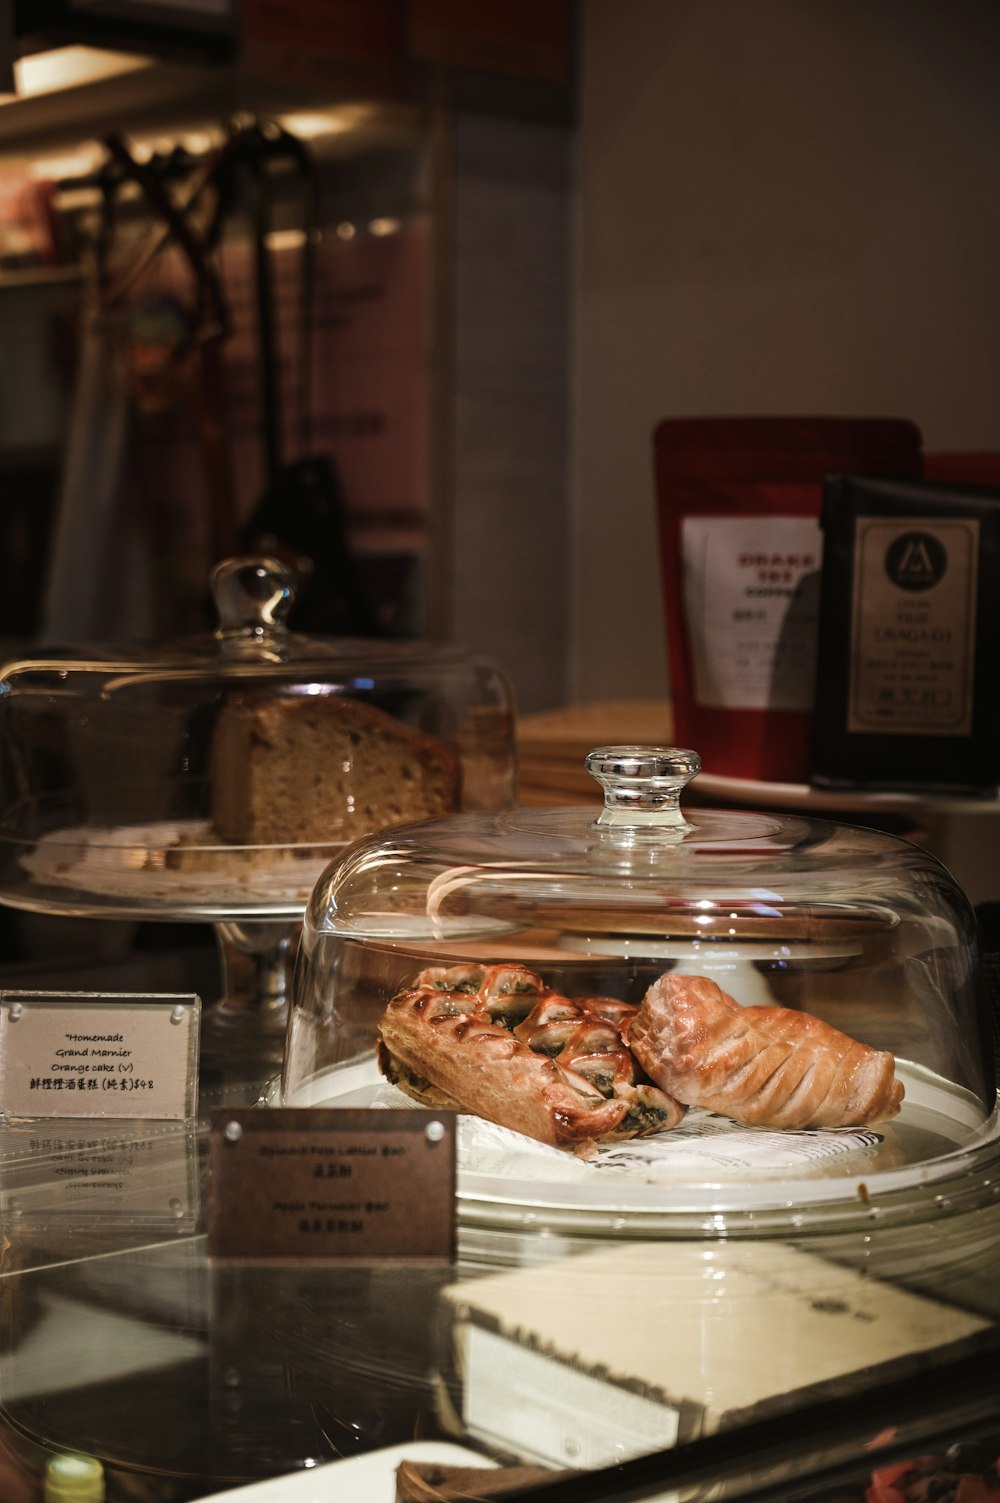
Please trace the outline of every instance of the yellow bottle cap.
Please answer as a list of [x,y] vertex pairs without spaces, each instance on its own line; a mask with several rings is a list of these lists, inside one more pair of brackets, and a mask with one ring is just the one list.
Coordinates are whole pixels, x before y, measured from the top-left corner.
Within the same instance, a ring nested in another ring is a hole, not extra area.
[[97,1459],[83,1455],[65,1455],[53,1457],[47,1464],[44,1485],[44,1503],[105,1503],[105,1485],[103,1465]]

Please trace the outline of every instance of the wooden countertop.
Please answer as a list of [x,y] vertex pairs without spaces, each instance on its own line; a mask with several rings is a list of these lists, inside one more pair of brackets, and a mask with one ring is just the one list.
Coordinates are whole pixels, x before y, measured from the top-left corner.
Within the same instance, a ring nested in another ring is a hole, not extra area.
[[673,716],[669,700],[614,699],[573,705],[523,716],[518,724],[519,800],[524,805],[553,805],[569,803],[602,803],[602,792],[583,764],[588,751],[604,745],[671,745],[673,737]]

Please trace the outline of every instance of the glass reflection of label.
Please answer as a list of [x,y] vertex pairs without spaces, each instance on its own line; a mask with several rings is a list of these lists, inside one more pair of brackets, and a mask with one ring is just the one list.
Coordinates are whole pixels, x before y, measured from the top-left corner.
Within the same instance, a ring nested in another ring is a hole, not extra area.
[[53,1130],[46,1124],[8,1124],[0,1130],[0,1219],[6,1224],[71,1219],[125,1220],[130,1224],[164,1225],[193,1230],[198,1208],[198,1152],[196,1131],[179,1127],[138,1123],[126,1130],[120,1122],[61,1123]]

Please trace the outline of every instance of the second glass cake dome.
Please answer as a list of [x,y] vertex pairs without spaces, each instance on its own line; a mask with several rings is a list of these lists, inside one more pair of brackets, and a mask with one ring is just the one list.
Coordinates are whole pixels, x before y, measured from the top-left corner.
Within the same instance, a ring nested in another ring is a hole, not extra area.
[[220,562],[211,579],[220,623],[215,633],[171,643],[54,652],[9,664],[0,675],[0,900],[20,908],[92,917],[234,920],[298,919],[325,864],[352,839],[394,823],[459,810],[503,807],[513,800],[515,770],[512,692],[503,673],[475,653],[421,643],[312,637],[288,629],[293,575],[281,561],[246,556]]
[[512,804],[515,789],[514,700],[505,674],[479,654],[427,643],[306,636],[288,628],[295,576],[280,560],[243,556],[218,563],[211,579],[220,624],[214,633],[173,642],[52,651],[8,664],[0,675],[0,901],[18,910],[92,919],[212,922],[222,958],[223,992],[203,1018],[201,1059],[217,1075],[256,1076],[280,1062],[298,926],[309,895],[329,861],[353,839],[397,823],[461,809],[499,808]]
[[920,1219],[996,1196],[1000,1153],[990,1019],[973,912],[947,870],[926,851],[890,835],[798,816],[680,807],[680,793],[701,766],[695,753],[668,748],[616,747],[592,751],[587,765],[605,788],[605,808],[522,809],[460,814],[358,841],[318,881],[304,919],[279,1099],[283,1105],[459,1109],[459,1211],[468,1223],[638,1235],[853,1224],[874,1218]]

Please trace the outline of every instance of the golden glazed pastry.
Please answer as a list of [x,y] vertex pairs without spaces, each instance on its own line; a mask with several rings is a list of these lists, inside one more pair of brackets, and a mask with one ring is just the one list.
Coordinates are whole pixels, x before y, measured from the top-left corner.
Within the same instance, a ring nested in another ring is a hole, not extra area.
[[458,810],[461,800],[461,766],[456,750],[442,741],[406,725],[373,706],[339,695],[279,694],[257,689],[232,695],[222,709],[213,736],[211,751],[212,823],[219,839],[241,845],[277,845],[342,843],[395,824],[438,817]]
[[380,1022],[377,1056],[382,1074],[408,1094],[430,1106],[458,1108],[554,1146],[573,1146],[643,1136],[675,1126],[685,1110],[644,1079],[622,1038],[622,1030],[634,1014],[634,1007],[606,998],[571,1000],[549,991],[536,974],[520,966],[468,967],[430,968],[391,1000]]
[[833,1128],[880,1123],[898,1115],[905,1088],[895,1076],[893,1056],[860,1043],[810,1014],[776,1006],[742,1006],[708,978],[667,973],[650,987],[625,1036],[639,1063],[659,1087],[688,1106],[703,1108],[747,1125],[772,1128]]

